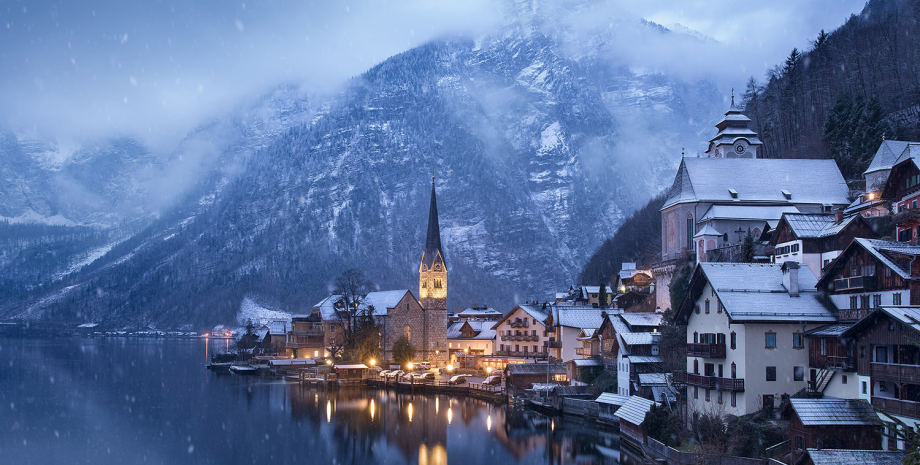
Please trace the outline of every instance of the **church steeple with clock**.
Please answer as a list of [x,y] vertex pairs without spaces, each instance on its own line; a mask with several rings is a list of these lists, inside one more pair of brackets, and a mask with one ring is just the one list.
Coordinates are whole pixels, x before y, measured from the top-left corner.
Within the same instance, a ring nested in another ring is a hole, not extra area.
[[419,269],[419,298],[422,308],[436,310],[447,310],[447,274],[446,263],[441,246],[434,178],[432,176],[432,185],[426,241]]
[[762,145],[757,133],[749,128],[751,120],[740,111],[735,105],[733,91],[732,93],[731,106],[722,119],[715,127],[719,130],[718,134],[710,140],[706,153],[712,158],[758,158],[758,152]]

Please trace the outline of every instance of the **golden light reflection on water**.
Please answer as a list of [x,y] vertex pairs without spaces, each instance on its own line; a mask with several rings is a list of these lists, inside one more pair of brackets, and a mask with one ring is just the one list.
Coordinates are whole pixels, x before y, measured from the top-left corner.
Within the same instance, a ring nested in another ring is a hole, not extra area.
[[375,401],[372,397],[372,399],[370,399],[370,414],[371,420],[374,420],[375,412]]
[[437,397],[435,397],[435,414],[437,415],[439,412],[439,398]]
[[447,418],[448,424],[451,424],[452,422],[453,412],[452,414],[452,410],[449,406],[447,413]]
[[408,408],[407,410],[408,414],[408,418],[409,422],[412,422],[413,414],[413,405],[411,402],[408,404]]
[[487,431],[491,431],[492,423],[492,418],[490,413],[487,417],[486,425],[487,427]]
[[418,465],[447,465],[447,456],[446,449],[441,443],[436,443],[430,449],[424,444],[419,445],[419,456]]
[[327,423],[331,423],[332,409],[332,404],[331,400],[328,400],[327,403],[326,409],[327,419]]

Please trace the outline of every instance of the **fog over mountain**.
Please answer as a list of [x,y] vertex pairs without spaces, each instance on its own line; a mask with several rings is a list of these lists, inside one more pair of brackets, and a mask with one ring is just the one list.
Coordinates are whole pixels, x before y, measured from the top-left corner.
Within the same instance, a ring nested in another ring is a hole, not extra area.
[[[730,54],[734,48],[684,27],[670,29],[601,2],[507,3],[454,12],[463,24],[421,29],[418,45],[402,49],[386,41],[368,49],[368,57],[395,53],[354,78],[341,79],[359,71],[304,53],[285,71],[265,68],[280,83],[260,92],[269,77],[238,86],[247,96],[228,90],[220,103],[161,87],[188,85],[161,71],[133,74],[125,81],[147,99],[159,94],[163,111],[150,113],[148,133],[116,138],[90,128],[91,138],[55,135],[55,125],[67,126],[68,105],[54,124],[24,130],[8,123],[0,147],[0,216],[8,220],[0,241],[0,315],[157,325],[198,324],[232,320],[245,296],[287,311],[301,311],[325,295],[334,276],[346,267],[361,267],[379,288],[416,288],[418,262],[424,239],[431,174],[436,175],[442,236],[449,267],[450,309],[483,302],[507,311],[513,303],[540,297],[573,282],[585,261],[631,212],[669,182],[683,146],[693,155],[726,106],[726,75],[695,65],[701,53]],[[87,110],[86,129],[99,117],[115,117],[114,127],[129,134],[138,121],[136,110],[107,110],[109,103]],[[193,117],[203,121],[166,150],[149,139],[170,139],[184,120]],[[233,52],[212,62],[213,70],[240,70],[243,64],[220,68],[219,63],[246,56],[245,42],[227,40]],[[233,29],[242,35],[274,20],[263,12],[255,18],[234,20]],[[114,33],[114,49],[148,38],[141,33]],[[38,103],[22,120],[38,121],[48,108]],[[300,71],[326,63],[330,76]],[[23,73],[5,78],[14,88],[28,77]],[[178,49],[173,59],[187,63],[192,55]],[[53,95],[52,83],[58,78],[45,78],[40,85]],[[334,53],[335,35],[321,37]],[[23,26],[6,12],[9,29]],[[259,34],[266,48],[279,39]],[[425,14],[395,21],[425,21]],[[5,104],[26,97],[3,95]],[[3,56],[34,55],[18,49]],[[352,38],[364,45],[373,34]],[[364,18],[374,9],[356,8]],[[465,17],[485,12],[485,20]]]

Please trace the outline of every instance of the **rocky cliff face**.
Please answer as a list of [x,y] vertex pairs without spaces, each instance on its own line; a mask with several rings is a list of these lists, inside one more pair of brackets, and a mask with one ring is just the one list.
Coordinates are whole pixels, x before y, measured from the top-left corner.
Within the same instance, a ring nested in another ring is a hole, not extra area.
[[[449,264],[449,309],[482,302],[507,311],[514,302],[550,296],[552,291],[573,282],[587,258],[631,212],[667,183],[678,161],[682,142],[699,140],[722,107],[713,85],[634,70],[609,53],[612,27],[628,27],[640,34],[674,34],[649,23],[613,21],[599,25],[591,35],[549,22],[545,12],[523,5],[498,34],[477,39],[452,38],[432,42],[388,59],[353,80],[336,96],[309,96],[295,87],[278,88],[252,107],[193,132],[162,169],[186,194],[173,208],[163,210],[142,230],[111,239],[102,255],[54,280],[46,279],[0,309],[7,314],[161,324],[231,320],[246,295],[291,311],[303,310],[326,294],[334,277],[344,268],[359,267],[381,288],[416,288],[418,261],[424,244],[430,176],[436,176],[443,247]],[[12,167],[3,176],[22,176],[23,169]],[[113,163],[115,180],[125,170]],[[184,172],[205,173],[183,180]]]

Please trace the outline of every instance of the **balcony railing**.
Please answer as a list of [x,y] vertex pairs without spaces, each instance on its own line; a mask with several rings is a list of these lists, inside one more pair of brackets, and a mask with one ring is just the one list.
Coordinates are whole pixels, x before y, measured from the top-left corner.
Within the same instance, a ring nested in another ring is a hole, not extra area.
[[898,381],[920,383],[920,366],[914,365],[889,364],[872,362],[870,365],[870,376],[874,378],[884,378]]
[[678,383],[684,383],[691,386],[697,386],[706,389],[712,389],[716,390],[742,392],[745,390],[744,385],[744,379],[736,378],[725,378],[714,376],[708,376],[689,373],[685,371],[674,371],[674,381]]
[[529,327],[529,320],[516,320],[510,322],[510,326],[513,328],[525,328]]
[[873,396],[871,402],[872,406],[878,409],[894,415],[900,415],[915,418],[920,418],[920,402],[911,401]]
[[294,349],[299,348],[323,348],[325,344],[323,340],[319,339],[320,340],[306,340],[290,341],[286,343],[286,347]]
[[726,358],[726,343],[689,343],[687,346],[687,352],[688,356],[711,358]]
[[831,370],[848,371],[856,371],[855,357],[831,356],[827,356],[826,368]]
[[877,276],[855,276],[857,277],[843,278],[834,280],[834,291],[853,290],[864,290],[868,291],[875,290],[877,286]]
[[843,309],[839,310],[838,315],[839,319],[844,320],[858,320],[864,317],[869,313],[870,309],[864,308],[858,309]]
[[500,356],[507,356],[530,357],[534,357],[538,358],[543,357],[547,354],[539,352],[512,351],[514,350],[498,350],[500,351],[495,351],[493,355]]
[[561,348],[562,344],[561,341],[544,341],[544,346],[547,348]]
[[591,348],[581,347],[576,347],[575,350],[576,355],[587,356],[593,356],[598,354],[594,353],[596,352],[591,350]]
[[500,337],[502,341],[525,341],[523,342],[531,341],[535,342],[539,340],[539,335],[507,335],[507,334]]
[[311,337],[324,336],[325,334],[324,329],[308,329],[310,330],[294,331],[289,332],[290,336],[301,337]]

